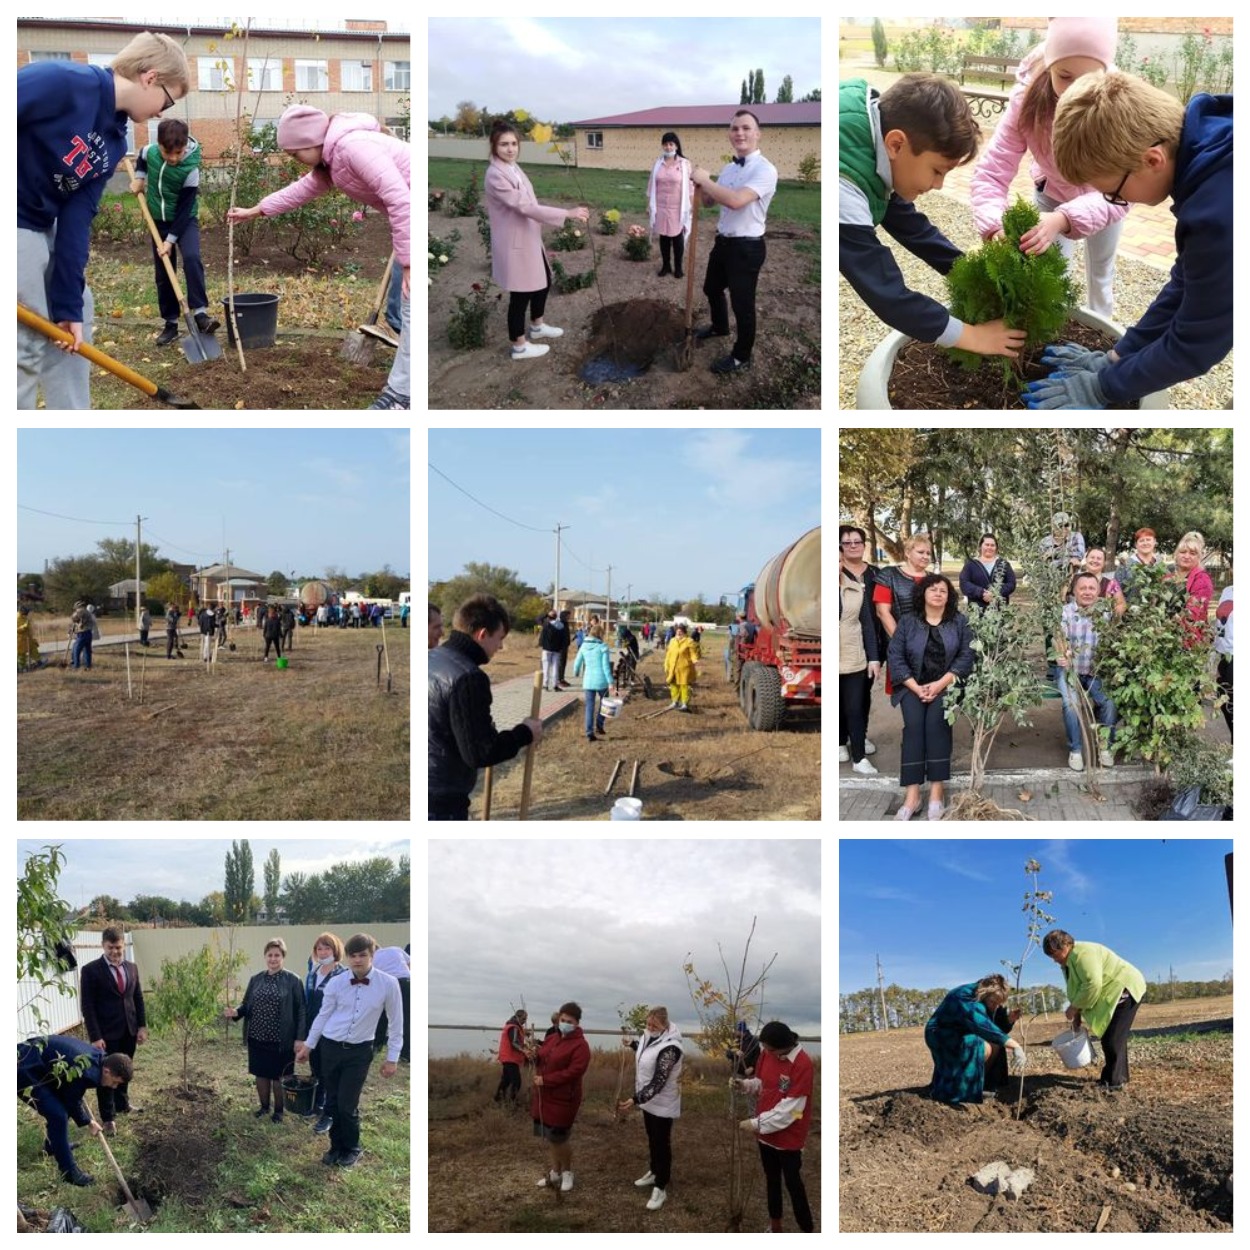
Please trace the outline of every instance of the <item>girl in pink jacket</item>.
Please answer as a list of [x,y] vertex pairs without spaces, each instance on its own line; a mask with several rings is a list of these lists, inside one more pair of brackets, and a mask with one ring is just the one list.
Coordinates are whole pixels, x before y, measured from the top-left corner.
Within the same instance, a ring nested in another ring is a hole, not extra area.
[[1036,187],[1035,201],[1041,213],[1041,223],[1021,237],[1021,251],[1038,255],[1056,242],[1070,260],[1076,239],[1085,240],[1087,303],[1094,312],[1112,317],[1115,253],[1127,204],[1112,205],[1093,187],[1070,185],[1060,174],[1053,158],[1051,137],[1056,101],[1083,74],[1112,68],[1117,32],[1115,17],[1060,17],[1050,19],[1046,43],[1028,54],[1017,71],[1018,82],[1005,111],[972,176],[971,197],[976,228],[984,240],[1002,232],[1002,216],[1010,197],[1010,185],[1027,150],[1033,157],[1030,173]]
[[542,241],[541,226],[563,226],[568,219],[586,223],[590,213],[586,206],[569,209],[539,205],[530,181],[518,165],[520,135],[510,124],[500,121],[493,126],[490,138],[491,156],[485,179],[485,198],[491,226],[492,277],[497,285],[511,293],[508,311],[508,327],[513,361],[543,357],[549,347],[528,341],[524,330],[527,307],[531,314],[530,337],[559,339],[564,330],[544,323],[545,304],[552,279]]
[[388,382],[370,409],[410,410],[410,212],[411,206],[410,145],[383,131],[377,119],[368,114],[346,113],[329,117],[321,110],[303,104],[286,108],[277,125],[277,145],[301,163],[312,167],[312,172],[261,201],[256,207],[230,209],[228,222],[289,212],[336,188],[352,199],[386,213],[390,223],[395,264],[402,269],[401,339]]

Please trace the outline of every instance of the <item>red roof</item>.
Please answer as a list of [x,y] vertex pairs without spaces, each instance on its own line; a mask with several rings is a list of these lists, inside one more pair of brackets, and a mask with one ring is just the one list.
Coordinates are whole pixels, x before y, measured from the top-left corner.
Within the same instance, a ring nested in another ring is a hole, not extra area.
[[597,127],[653,126],[659,128],[674,128],[680,126],[728,126],[735,112],[744,106],[757,116],[762,127],[785,125],[819,125],[821,120],[821,102],[790,104],[759,104],[747,106],[736,104],[694,106],[669,106],[570,122],[576,128]]

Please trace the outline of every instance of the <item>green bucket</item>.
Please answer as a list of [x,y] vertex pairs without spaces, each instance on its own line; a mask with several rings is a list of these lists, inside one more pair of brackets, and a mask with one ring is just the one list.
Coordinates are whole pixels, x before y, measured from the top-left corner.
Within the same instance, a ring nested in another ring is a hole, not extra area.
[[286,657],[281,657],[276,660],[276,668],[281,669],[287,669],[289,665]]

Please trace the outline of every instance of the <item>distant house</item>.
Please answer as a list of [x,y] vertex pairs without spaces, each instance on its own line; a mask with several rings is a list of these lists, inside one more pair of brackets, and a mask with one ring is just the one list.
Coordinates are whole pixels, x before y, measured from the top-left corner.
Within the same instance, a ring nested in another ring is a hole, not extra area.
[[237,565],[216,564],[195,572],[191,578],[191,586],[200,603],[229,603],[238,605],[244,602],[266,597],[267,580],[262,574],[247,570]]
[[762,132],[760,150],[776,167],[781,179],[798,179],[800,162],[808,155],[821,156],[821,102],[797,104],[729,104],[662,107],[571,122],[575,135],[578,167],[649,171],[660,154],[660,136],[670,130],[679,135],[684,156],[715,174],[733,157],[727,131],[736,110],[747,106],[759,119]]
[[263,902],[260,908],[256,913],[255,918],[256,924],[274,924],[281,925],[290,923],[285,908],[280,905],[276,906],[271,915]]
[[[135,599],[136,583],[134,579],[127,579],[108,586],[109,596],[107,606],[110,612],[133,612],[136,606]],[[137,585],[141,598],[140,602],[145,602],[147,583],[141,580]]]

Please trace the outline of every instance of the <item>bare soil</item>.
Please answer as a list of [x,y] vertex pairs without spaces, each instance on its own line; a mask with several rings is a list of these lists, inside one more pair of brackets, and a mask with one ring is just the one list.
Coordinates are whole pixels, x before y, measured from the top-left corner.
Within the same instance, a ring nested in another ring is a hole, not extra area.
[[[892,408],[932,410],[941,409],[1007,410],[1027,408],[1016,384],[1005,385],[1001,369],[995,361],[987,358],[977,370],[966,370],[943,349],[933,344],[912,341],[899,351],[888,388]],[[1056,341],[1072,341],[1090,349],[1108,350],[1115,342],[1100,331],[1070,319]],[[1040,345],[1023,354],[1020,360],[1020,385],[1049,376],[1053,369],[1039,363],[1046,345]],[[1135,401],[1122,407],[1137,409],[1140,405]]]
[[[724,680],[723,639],[707,647],[691,698],[692,712],[664,711],[670,701],[659,653],[645,654],[638,667],[639,678],[650,677],[654,697],[649,702],[641,688],[629,697],[619,716],[607,722],[606,738],[591,744],[585,738],[582,700],[545,728],[543,740],[535,754],[529,820],[606,820],[615,799],[626,795],[635,760],[642,760],[636,796],[642,798],[644,820],[818,820],[820,816],[820,725],[817,711],[796,716],[775,733],[755,733],[748,728],[733,687]],[[491,819],[514,820],[519,810],[524,755],[495,769]],[[507,654],[498,655],[486,669],[494,682],[534,671],[535,661],[520,650],[505,665],[496,666]],[[603,793],[618,757],[625,760],[610,796]],[[473,819],[481,816],[481,780],[473,798]]]
[[[1125,1091],[1109,1096],[1096,1089],[1101,1055],[1092,1068],[1065,1070],[1048,1042],[1064,1027],[1061,1017],[1029,1024],[1022,1118],[1012,1119],[1021,1082],[1013,1077],[999,1095],[957,1108],[930,1101],[925,1094],[932,1066],[921,1028],[840,1037],[841,1138],[840,1231],[1092,1232],[1106,1210],[1105,1232],[1232,1231],[1232,1197],[1225,1185],[1232,1173],[1232,997],[1142,1006],[1130,1044],[1130,1083]],[[1019,1200],[982,1195],[968,1181],[984,1165],[999,1160],[1035,1171],[1036,1179]],[[1187,1028],[1195,1022],[1222,1020],[1226,1030],[1193,1034]]]
[[[712,339],[694,348],[692,368],[680,371],[676,354],[685,342],[685,280],[657,276],[660,264],[657,245],[650,260],[635,262],[624,257],[622,242],[629,223],[646,224],[641,215],[623,216],[617,236],[592,235],[593,246],[600,259],[598,284],[569,294],[550,294],[544,320],[565,330],[563,338],[547,341],[550,351],[541,360],[511,361],[506,322],[507,292],[495,304],[487,325],[486,347],[460,352],[448,343],[447,326],[459,296],[468,297],[473,283],[488,280],[491,269],[473,217],[450,218],[441,212],[429,214],[429,232],[443,237],[458,228],[461,236],[455,255],[429,288],[429,404],[432,409],[581,409],[819,407],[819,392],[779,403],[777,374],[799,368],[797,358],[814,356],[805,367],[819,372],[820,287],[805,280],[814,261],[795,244],[818,242],[816,234],[794,225],[768,231],[766,260],[757,292],[757,338],[750,372],[725,379],[709,373],[710,365],[729,352],[734,339]],[[587,384],[577,376],[579,366],[592,352],[592,319],[602,306],[608,304],[655,300],[670,307],[666,318],[654,320],[668,331],[672,349],[655,351],[653,364],[642,376],[621,382]],[[711,237],[700,231],[695,267],[693,326],[709,324],[708,304],[701,291]],[[581,251],[549,253],[572,277],[590,270],[595,264],[590,247]]]

